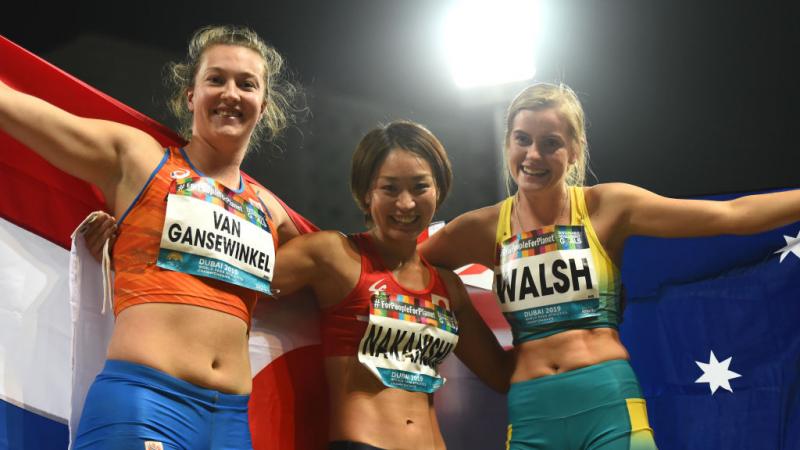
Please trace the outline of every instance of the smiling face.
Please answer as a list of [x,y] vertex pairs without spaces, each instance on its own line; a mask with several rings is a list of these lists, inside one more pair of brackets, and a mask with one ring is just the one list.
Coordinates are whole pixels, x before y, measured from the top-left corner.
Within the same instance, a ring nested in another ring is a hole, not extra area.
[[515,116],[511,124],[507,148],[507,162],[510,175],[517,185],[520,191],[527,192],[546,190],[555,187],[562,191],[569,167],[576,162],[577,156],[571,144],[566,124],[554,107],[535,110],[521,109]]
[[265,64],[263,58],[256,52],[246,47],[230,45],[215,45],[204,51],[192,88],[187,93],[188,108],[193,113],[192,134],[214,144],[220,145],[219,139],[235,139],[239,146],[247,144],[253,131],[261,116],[265,102]]
[[423,158],[407,150],[396,148],[390,151],[376,172],[366,196],[365,202],[377,231],[384,239],[416,241],[417,237],[428,227],[436,209],[437,201],[437,188],[430,164]]

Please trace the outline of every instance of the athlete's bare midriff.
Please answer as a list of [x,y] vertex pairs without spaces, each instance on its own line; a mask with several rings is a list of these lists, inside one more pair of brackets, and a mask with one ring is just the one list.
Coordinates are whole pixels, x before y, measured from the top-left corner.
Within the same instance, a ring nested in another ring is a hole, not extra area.
[[628,353],[620,341],[618,331],[609,328],[570,330],[543,338],[524,342],[516,347],[516,366],[511,379],[511,383],[515,383],[565,372],[612,360],[629,358]]
[[251,391],[252,381],[248,352],[248,328],[246,323],[233,315],[192,305],[159,303],[138,304],[127,308],[118,315],[108,351],[108,359],[124,360],[148,366],[199,386],[233,394],[247,394]]
[[326,357],[325,364],[329,390],[330,406],[330,418],[329,441],[345,440],[369,444],[380,448],[402,450],[442,450],[446,448],[439,429],[430,394],[413,392],[386,387],[360,363],[355,356]]

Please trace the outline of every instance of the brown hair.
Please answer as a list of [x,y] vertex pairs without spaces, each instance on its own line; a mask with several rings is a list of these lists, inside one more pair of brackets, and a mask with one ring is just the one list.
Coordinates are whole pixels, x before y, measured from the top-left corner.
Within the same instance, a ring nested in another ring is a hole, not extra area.
[[405,150],[420,156],[430,165],[437,190],[437,209],[448,195],[452,180],[452,174],[451,165],[443,145],[428,129],[417,123],[403,120],[399,120],[373,129],[362,138],[353,154],[350,178],[350,187],[353,198],[359,207],[365,214],[365,219],[368,225],[372,222],[366,197],[372,186],[376,173],[383,162],[392,150],[399,149]]
[[203,27],[194,32],[190,40],[185,59],[180,62],[172,62],[167,65],[167,81],[171,86],[173,94],[168,101],[168,106],[179,122],[179,131],[184,138],[190,139],[192,130],[192,113],[188,110],[187,93],[194,85],[195,79],[204,51],[216,45],[232,45],[251,49],[260,55],[264,63],[265,108],[264,113],[256,126],[251,139],[251,147],[256,147],[261,138],[273,139],[292,122],[293,114],[292,102],[298,91],[295,85],[288,81],[283,58],[275,49],[260,38],[256,32],[246,27],[228,25]]
[[[526,88],[518,94],[508,107],[506,118],[506,127],[504,141],[504,150],[508,150],[513,123],[516,116],[521,110],[529,110],[536,111],[551,108],[555,108],[562,119],[566,122],[569,140],[572,148],[576,153],[576,162],[568,169],[567,178],[567,185],[582,186],[585,180],[588,156],[588,149],[583,108],[576,94],[571,88],[564,84],[537,83]],[[505,174],[508,182],[508,169]]]

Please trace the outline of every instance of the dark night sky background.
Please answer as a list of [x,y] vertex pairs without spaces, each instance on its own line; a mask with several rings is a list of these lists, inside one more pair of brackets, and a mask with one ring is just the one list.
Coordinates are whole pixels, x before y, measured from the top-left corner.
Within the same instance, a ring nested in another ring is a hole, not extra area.
[[[501,199],[494,113],[505,107],[521,86],[465,91],[454,87],[439,44],[439,30],[450,2],[421,0],[265,1],[192,2],[183,4],[145,0],[137,2],[72,2],[19,4],[20,11],[1,14],[2,34],[86,82],[159,121],[173,125],[163,106],[162,67],[166,61],[179,58],[193,29],[206,24],[233,23],[251,26],[283,53],[305,89],[311,115],[287,133],[279,151],[269,147],[247,158],[246,170],[323,228],[358,231],[361,217],[346,190],[350,154],[361,135],[380,122],[402,117],[424,123],[445,143],[454,164],[455,186],[439,217],[443,219]],[[761,1],[551,0],[540,2],[545,18],[538,48],[536,81],[564,81],[579,93],[587,114],[592,168],[599,182],[622,181],[636,184],[668,196],[688,196],[800,186],[800,159],[795,130],[800,114],[800,64],[800,1]]]

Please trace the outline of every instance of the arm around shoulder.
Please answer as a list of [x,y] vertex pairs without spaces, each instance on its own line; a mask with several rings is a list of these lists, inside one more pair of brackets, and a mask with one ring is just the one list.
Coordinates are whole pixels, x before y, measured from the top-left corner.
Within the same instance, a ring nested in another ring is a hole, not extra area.
[[434,265],[454,270],[467,264],[476,263],[489,267],[493,264],[495,247],[495,236],[499,210],[499,204],[464,213],[450,222],[420,245],[420,251],[425,258]]
[[288,242],[279,246],[276,256],[272,285],[279,291],[280,295],[290,294],[306,287],[317,289],[317,285],[330,281],[337,262],[340,260],[348,245],[346,236],[334,231],[321,231],[295,237]]
[[500,345],[496,337],[483,320],[473,306],[470,298],[461,280],[451,271],[440,269],[440,274],[448,289],[452,310],[455,314],[459,330],[459,339],[455,352],[461,361],[477,376],[490,387],[497,392],[504,393],[508,391],[512,372],[514,367],[514,358],[511,351],[505,351]]

